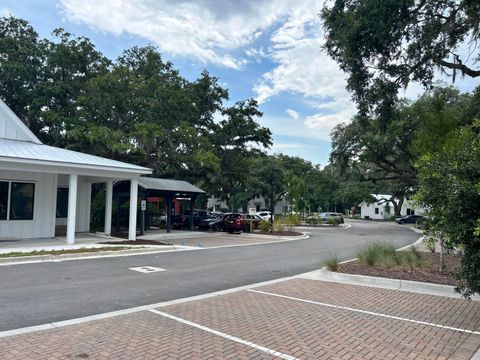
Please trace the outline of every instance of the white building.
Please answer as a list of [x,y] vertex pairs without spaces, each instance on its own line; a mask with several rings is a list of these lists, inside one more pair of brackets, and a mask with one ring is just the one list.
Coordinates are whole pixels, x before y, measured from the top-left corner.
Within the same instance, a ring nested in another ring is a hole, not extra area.
[[55,236],[56,225],[67,225],[66,235],[67,243],[74,244],[76,232],[88,232],[90,225],[91,184],[96,183],[106,183],[105,235],[111,235],[112,191],[113,180],[131,180],[130,203],[129,239],[136,239],[138,179],[141,175],[151,174],[153,170],[142,167],[82,153],[44,145],[12,111],[4,102],[0,99],[0,239],[50,238]]
[[[265,200],[262,196],[258,195],[251,199],[245,204],[245,208],[241,208],[237,209],[238,212],[242,212],[247,211],[251,208],[255,208],[255,211],[270,210]],[[228,210],[229,208],[226,202],[219,199],[213,196],[211,196],[207,201],[207,208],[215,211]],[[275,203],[274,214],[285,214],[289,212],[288,206],[289,204],[288,200],[285,199],[285,195]]]
[[[364,201],[360,204],[361,214],[361,219],[367,219],[384,220],[389,219],[394,215],[394,211],[393,204],[387,200],[391,199],[391,195],[379,194],[370,194],[377,200],[373,203],[368,203]],[[401,216],[417,214],[415,215],[422,215],[426,212],[422,207],[416,206],[412,200],[406,199],[402,205],[401,212]]]

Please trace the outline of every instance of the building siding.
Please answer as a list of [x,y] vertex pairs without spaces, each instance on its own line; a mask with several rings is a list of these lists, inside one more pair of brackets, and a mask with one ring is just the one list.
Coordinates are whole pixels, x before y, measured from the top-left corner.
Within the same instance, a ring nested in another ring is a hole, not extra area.
[[10,221],[0,220],[0,239],[37,238],[54,237],[55,225],[56,192],[57,184],[57,175],[53,174],[47,174],[27,172],[8,171],[0,170],[0,180],[25,181],[30,181],[35,183],[34,213],[34,219],[30,220]]

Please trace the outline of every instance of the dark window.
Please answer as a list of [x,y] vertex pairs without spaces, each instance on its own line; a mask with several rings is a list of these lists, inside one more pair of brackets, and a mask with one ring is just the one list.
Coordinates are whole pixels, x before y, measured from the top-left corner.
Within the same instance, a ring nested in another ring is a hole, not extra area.
[[375,208],[375,214],[379,214],[379,208]]
[[56,218],[67,218],[68,216],[68,196],[69,192],[68,188],[58,188],[57,191]]
[[5,220],[7,219],[8,209],[8,193],[9,183],[7,182],[0,182],[0,220]]
[[27,183],[11,182],[11,193],[10,216],[10,220],[33,220],[34,198],[34,191],[35,185],[32,183]]

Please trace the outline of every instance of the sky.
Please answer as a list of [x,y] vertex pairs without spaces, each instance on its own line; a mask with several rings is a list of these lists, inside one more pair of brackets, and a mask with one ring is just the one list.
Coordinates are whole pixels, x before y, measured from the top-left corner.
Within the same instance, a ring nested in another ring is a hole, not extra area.
[[[334,62],[321,49],[324,39],[321,21],[318,14],[324,4],[322,0],[96,0],[0,0],[0,16],[11,15],[28,20],[41,37],[49,38],[53,29],[60,27],[76,35],[89,37],[99,50],[111,59],[117,58],[122,51],[133,46],[156,45],[165,60],[172,61],[183,76],[192,81],[205,69],[218,78],[221,85],[229,89],[231,103],[248,98],[257,98],[263,116],[257,120],[261,125],[269,127],[273,135],[273,145],[269,152],[299,156],[323,167],[327,164],[331,148],[330,133],[335,126],[350,119],[355,114],[355,107],[346,88],[345,76]],[[454,84],[464,91],[471,91],[475,85],[473,80],[465,78]],[[414,84],[405,90],[404,96],[415,98],[423,91],[420,85]]]

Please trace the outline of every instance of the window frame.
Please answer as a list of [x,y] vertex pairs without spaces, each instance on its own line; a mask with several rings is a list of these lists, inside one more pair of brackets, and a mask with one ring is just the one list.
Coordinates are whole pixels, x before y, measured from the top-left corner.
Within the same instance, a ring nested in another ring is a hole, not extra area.
[[[3,220],[0,219],[0,222],[12,222],[16,223],[23,222],[34,222],[36,219],[36,214],[37,192],[38,181],[34,180],[28,180],[6,179],[1,179],[0,177],[0,182],[4,182],[8,183],[7,206],[7,218]],[[32,219],[11,219],[10,216],[11,209],[12,187],[12,183],[16,183],[31,184],[33,185],[33,198]]]
[[8,184],[7,185],[7,196],[6,213],[6,218],[4,219],[0,219],[0,221],[7,221],[9,220],[10,206],[10,193],[11,185],[10,181],[6,180],[0,180],[0,182]]
[[[58,219],[67,219],[68,217],[68,207],[69,191],[69,187],[67,186],[58,186],[56,192],[56,196],[55,213],[55,218]],[[67,190],[67,214],[65,217],[57,216],[58,197],[59,194],[58,193],[60,189]]]

